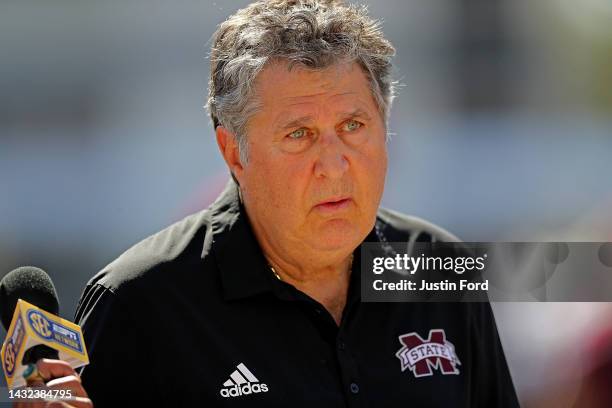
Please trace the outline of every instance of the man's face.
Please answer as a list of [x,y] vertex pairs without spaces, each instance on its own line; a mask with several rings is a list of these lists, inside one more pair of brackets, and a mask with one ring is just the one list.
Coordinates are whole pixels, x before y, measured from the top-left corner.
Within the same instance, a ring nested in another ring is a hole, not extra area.
[[236,174],[241,186],[245,206],[251,222],[259,237],[274,245],[295,250],[331,255],[351,251],[361,242],[373,227],[377,209],[382,195],[387,165],[386,130],[364,73],[357,63],[337,65],[324,70],[314,71],[296,67],[289,71],[286,64],[276,63],[265,68],[259,75],[254,85],[262,107],[248,122],[248,162]]

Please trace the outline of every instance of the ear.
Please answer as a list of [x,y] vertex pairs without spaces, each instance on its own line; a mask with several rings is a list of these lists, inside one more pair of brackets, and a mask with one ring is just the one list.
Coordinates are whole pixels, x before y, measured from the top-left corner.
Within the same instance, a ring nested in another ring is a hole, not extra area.
[[240,158],[237,138],[223,126],[217,126],[215,130],[217,143],[220,151],[232,175],[238,182],[240,184],[243,168]]

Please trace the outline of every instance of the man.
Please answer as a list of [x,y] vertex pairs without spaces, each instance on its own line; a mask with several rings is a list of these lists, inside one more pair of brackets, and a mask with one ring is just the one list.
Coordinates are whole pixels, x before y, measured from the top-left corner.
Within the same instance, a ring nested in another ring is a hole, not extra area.
[[[212,43],[209,107],[220,151],[233,177],[225,191],[211,207],[191,216],[136,245],[95,276],[85,288],[75,319],[82,325],[91,362],[81,373],[84,387],[97,408],[137,405],[156,407],[196,406],[303,407],[377,407],[406,405],[424,407],[483,407],[518,406],[489,305],[485,303],[365,303],[360,300],[360,246],[363,242],[455,240],[452,235],[428,223],[379,208],[387,167],[386,123],[394,91],[390,75],[393,48],[362,8],[321,0],[277,0],[255,2],[220,25]],[[429,358],[408,368],[399,354],[424,342],[443,349],[449,359]]]

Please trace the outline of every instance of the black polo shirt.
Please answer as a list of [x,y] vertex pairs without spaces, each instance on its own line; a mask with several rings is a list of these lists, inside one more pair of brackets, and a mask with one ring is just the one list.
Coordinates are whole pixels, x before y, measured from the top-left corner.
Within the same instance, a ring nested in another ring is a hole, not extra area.
[[[94,277],[85,288],[76,313],[76,321],[82,326],[91,362],[81,373],[83,384],[97,408],[130,406],[130,402],[152,407],[212,406],[233,407],[514,407],[518,405],[489,303],[366,303],[360,301],[359,252],[355,256],[346,305],[339,328],[323,306],[294,287],[277,279],[268,267],[240,203],[235,184],[230,183],[220,198],[209,208],[187,218],[135,245]],[[447,239],[451,236],[433,225],[381,209],[367,242]]]

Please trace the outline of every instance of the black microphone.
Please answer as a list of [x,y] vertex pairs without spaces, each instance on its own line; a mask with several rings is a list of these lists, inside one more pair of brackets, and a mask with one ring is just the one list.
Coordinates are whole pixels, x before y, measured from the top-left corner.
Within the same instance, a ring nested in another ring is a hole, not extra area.
[[[54,285],[48,274],[42,270],[38,268],[30,266],[25,266],[15,269],[4,276],[0,282],[0,314],[4,328],[8,331],[11,323],[18,299],[21,299],[50,313],[55,315],[59,315],[59,303],[57,293]],[[25,351],[22,361],[22,365],[34,364],[42,358],[59,359],[58,351],[45,345],[36,345]]]

